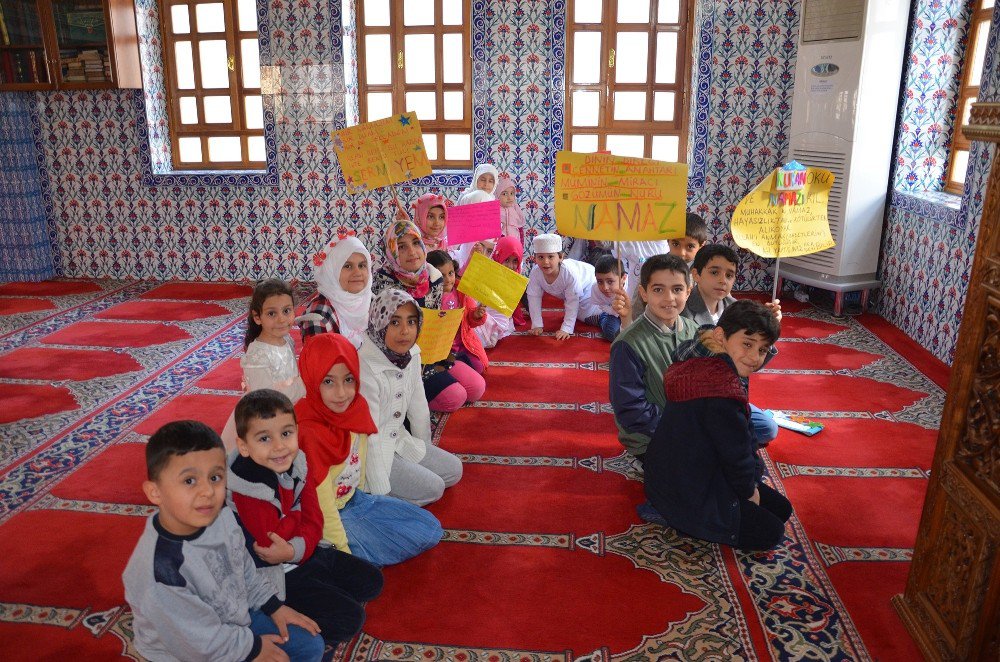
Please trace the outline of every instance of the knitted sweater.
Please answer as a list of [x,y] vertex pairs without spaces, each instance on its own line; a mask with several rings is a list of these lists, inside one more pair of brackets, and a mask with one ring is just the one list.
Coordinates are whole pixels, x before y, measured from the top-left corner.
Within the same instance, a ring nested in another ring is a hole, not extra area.
[[633,455],[643,455],[658,423],[665,401],[663,386],[663,374],[671,363],[673,353],[679,344],[694,338],[698,326],[689,319],[678,317],[672,331],[665,331],[645,314],[618,335],[612,344],[609,379],[610,383],[610,397],[621,444]]

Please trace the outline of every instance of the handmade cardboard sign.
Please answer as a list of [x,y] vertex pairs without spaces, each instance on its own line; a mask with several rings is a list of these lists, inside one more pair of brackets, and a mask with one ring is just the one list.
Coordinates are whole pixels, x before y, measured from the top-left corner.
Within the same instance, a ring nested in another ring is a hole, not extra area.
[[429,175],[432,171],[423,143],[419,122],[415,112],[410,112],[342,129],[331,134],[334,148],[350,193],[382,187]]
[[738,204],[731,221],[731,231],[736,244],[762,257],[777,258],[800,256],[827,249],[835,245],[830,230],[827,214],[829,195],[835,176],[828,170],[804,166],[794,161],[772,172]]
[[507,316],[512,315],[525,291],[529,279],[478,253],[474,253],[457,289],[486,306],[490,307]]
[[587,154],[561,151],[557,154],[555,186],[555,212],[558,232],[567,236],[595,240],[659,240],[684,236],[686,215],[687,165],[630,157],[620,157],[607,154]]
[[431,364],[445,359],[449,355],[464,314],[464,309],[457,309],[445,311],[422,308],[423,318],[421,330],[416,343],[421,349],[421,364]]
[[485,239],[494,239],[500,237],[502,233],[500,217],[500,202],[495,200],[485,202],[449,207],[447,233],[449,245],[453,246]]

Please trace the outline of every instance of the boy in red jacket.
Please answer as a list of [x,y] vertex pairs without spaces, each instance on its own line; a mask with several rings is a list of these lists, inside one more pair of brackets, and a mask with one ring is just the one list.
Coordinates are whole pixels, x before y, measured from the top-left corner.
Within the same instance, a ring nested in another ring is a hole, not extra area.
[[238,437],[236,450],[228,456],[227,500],[252,546],[251,554],[260,572],[265,575],[288,605],[316,621],[325,640],[332,644],[348,640],[360,631],[365,619],[364,603],[373,599],[381,592],[383,580],[380,570],[368,562],[327,546],[318,546],[322,534],[323,518],[314,488],[306,479],[306,457],[298,450],[297,425],[292,403],[281,392],[263,389],[247,393],[239,402],[234,413]]

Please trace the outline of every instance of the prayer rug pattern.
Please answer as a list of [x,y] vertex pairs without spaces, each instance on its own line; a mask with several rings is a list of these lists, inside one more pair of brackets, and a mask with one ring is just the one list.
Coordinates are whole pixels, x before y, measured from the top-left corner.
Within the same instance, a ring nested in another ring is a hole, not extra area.
[[[465,478],[431,508],[447,530],[442,544],[414,560],[386,569],[386,592],[369,606],[365,632],[327,655],[337,660],[583,660],[587,661],[813,659],[840,660],[911,660],[919,657],[888,602],[904,585],[930,465],[947,371],[877,318],[840,318],[791,303],[778,356],[751,384],[751,401],[821,418],[827,429],[811,439],[783,429],[765,452],[769,482],[797,507],[781,547],[769,553],[747,554],[692,539],[638,519],[634,507],[643,500],[640,470],[618,445],[608,402],[608,346],[590,327],[565,342],[516,334],[492,351],[484,401],[435,419],[434,439],[465,461]],[[219,428],[238,397],[246,288],[199,284],[97,283],[62,297],[57,286],[39,289],[53,309],[25,313],[0,331],[0,355],[26,371],[4,370],[0,386],[25,389],[42,385],[64,389],[77,405],[0,425],[0,559],[0,631],[7,659],[140,659],[131,644],[131,615],[121,596],[120,573],[151,509],[142,496],[143,444],[154,427],[172,416],[200,417]],[[149,345],[64,345],[45,341],[99,324],[147,324],[132,313],[151,301],[150,311],[180,310],[184,301],[210,316],[160,315],[166,325],[190,337]],[[69,352],[115,353],[122,361],[102,372],[59,365],[58,382],[39,374]],[[548,310],[546,328],[555,328],[560,312]]]

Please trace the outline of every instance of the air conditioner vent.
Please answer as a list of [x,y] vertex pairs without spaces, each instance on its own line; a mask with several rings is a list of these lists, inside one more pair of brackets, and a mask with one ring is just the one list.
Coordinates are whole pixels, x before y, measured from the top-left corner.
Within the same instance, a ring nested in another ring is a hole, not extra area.
[[856,40],[861,38],[864,27],[864,0],[805,0],[802,22],[801,39],[803,43],[838,40]]

